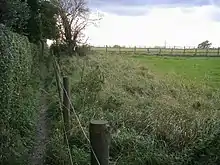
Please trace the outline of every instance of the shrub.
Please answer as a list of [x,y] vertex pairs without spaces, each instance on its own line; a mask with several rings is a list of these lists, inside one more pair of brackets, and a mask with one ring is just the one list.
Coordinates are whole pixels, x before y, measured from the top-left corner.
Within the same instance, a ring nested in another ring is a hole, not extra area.
[[38,69],[38,65],[34,61],[38,62],[37,57],[37,46],[30,44],[27,38],[11,32],[1,25],[0,30],[0,98],[0,102],[1,118],[0,116],[1,130],[0,136],[1,142],[1,153],[3,153],[0,159],[1,164],[27,164],[28,162],[27,157],[32,145],[33,131],[34,131],[35,115],[38,106],[39,88]]
[[[68,45],[65,43],[59,45],[53,44],[51,46],[51,50],[53,50],[56,56],[60,58],[67,56],[69,54],[68,49]],[[80,45],[76,47],[75,51],[75,53],[73,49],[73,56],[76,56],[77,55],[82,57],[87,55],[91,51],[91,47],[88,45]]]
[[82,46],[78,46],[76,50],[79,56],[82,56],[80,57],[88,55],[90,53],[91,47],[88,45],[80,45]]

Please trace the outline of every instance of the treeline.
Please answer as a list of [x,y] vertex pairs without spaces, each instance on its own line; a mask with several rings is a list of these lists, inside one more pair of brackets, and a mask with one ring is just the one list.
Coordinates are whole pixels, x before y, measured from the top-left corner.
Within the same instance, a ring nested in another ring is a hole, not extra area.
[[4,25],[12,30],[12,31],[22,35],[27,36],[30,42],[37,43],[42,40],[47,39],[54,39],[57,37],[58,33],[58,29],[56,25],[56,15],[58,10],[57,9],[50,1],[28,0],[27,1],[23,0],[2,0],[0,3],[0,23],[4,24]]

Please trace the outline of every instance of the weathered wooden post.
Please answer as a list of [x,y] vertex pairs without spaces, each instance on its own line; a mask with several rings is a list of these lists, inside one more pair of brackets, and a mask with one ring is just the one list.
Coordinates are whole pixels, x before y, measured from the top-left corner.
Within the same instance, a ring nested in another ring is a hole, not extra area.
[[209,49],[207,47],[206,52],[206,56],[208,56]]
[[107,44],[106,46],[106,54],[107,52]]
[[134,55],[136,52],[136,45],[134,48]]
[[171,55],[173,55],[173,48],[171,48]]
[[[64,85],[63,94],[63,115],[64,123],[65,131],[67,131],[63,133],[66,133],[68,140],[70,136],[70,91],[69,78],[67,77],[63,77],[63,87]],[[66,139],[65,140],[66,142]]]
[[107,121],[97,120],[94,120],[90,121],[89,131],[90,135],[91,151],[91,165],[109,165],[109,149],[110,135],[108,131],[107,125],[108,123]]
[[121,54],[121,46],[119,46],[119,54]]
[[197,53],[197,48],[195,48],[195,54],[194,54],[196,57]]
[[161,55],[161,48],[159,48],[159,55]]
[[147,48],[147,53],[149,56],[150,53],[149,48]]
[[183,55],[185,55],[185,50],[186,50],[184,45],[184,48]]

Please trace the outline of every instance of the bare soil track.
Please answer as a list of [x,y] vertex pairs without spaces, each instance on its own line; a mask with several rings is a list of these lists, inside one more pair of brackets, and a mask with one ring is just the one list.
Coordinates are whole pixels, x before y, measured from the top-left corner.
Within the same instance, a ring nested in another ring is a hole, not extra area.
[[38,118],[37,123],[36,132],[35,145],[34,145],[29,164],[34,165],[43,165],[44,163],[44,157],[46,153],[46,146],[48,138],[48,132],[47,115],[47,111],[46,113],[47,108],[46,99],[43,97],[42,96],[40,103]]

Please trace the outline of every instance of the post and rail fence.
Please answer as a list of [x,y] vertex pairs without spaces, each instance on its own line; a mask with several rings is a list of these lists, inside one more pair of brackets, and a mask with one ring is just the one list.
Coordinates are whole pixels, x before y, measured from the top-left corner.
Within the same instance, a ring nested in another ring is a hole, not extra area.
[[220,47],[216,48],[198,49],[200,48],[188,48],[184,46],[183,48],[174,47],[170,48],[160,47],[135,47],[137,46],[131,47],[108,47],[107,45],[104,47],[92,47],[91,50],[98,51],[103,51],[107,53],[113,53],[115,52],[120,54],[129,53],[138,54],[149,55],[168,56],[193,56],[216,57],[220,57]]

